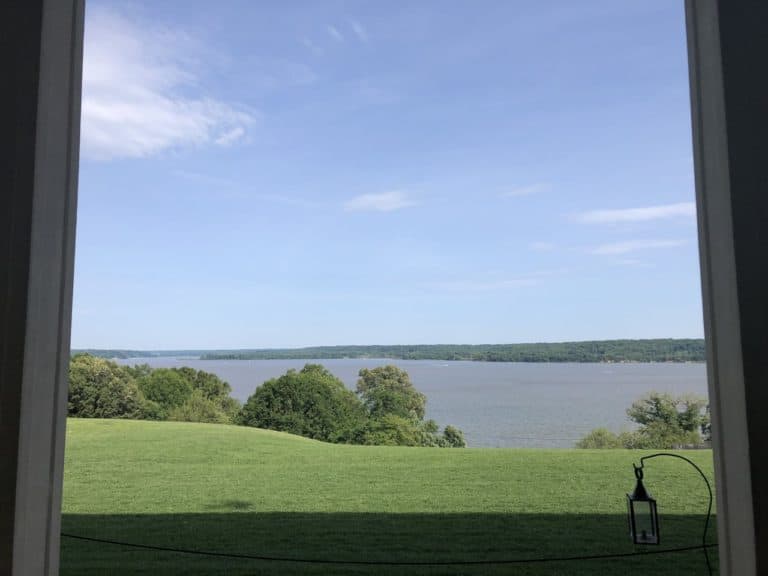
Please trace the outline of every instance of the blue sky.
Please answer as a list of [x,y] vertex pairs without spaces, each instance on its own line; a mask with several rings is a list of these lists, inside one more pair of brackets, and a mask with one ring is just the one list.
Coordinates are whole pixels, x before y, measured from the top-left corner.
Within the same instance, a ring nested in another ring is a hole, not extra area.
[[683,3],[664,0],[337,2],[164,1],[120,3],[91,0],[87,12],[73,347],[220,348],[390,343],[490,343],[625,338],[702,336]]

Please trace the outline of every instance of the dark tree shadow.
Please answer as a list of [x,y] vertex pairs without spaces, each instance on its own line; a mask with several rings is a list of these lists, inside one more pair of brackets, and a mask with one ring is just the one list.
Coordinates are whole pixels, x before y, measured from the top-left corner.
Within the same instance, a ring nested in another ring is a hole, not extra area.
[[[661,519],[662,546],[635,548],[628,540],[626,518],[618,515],[494,514],[279,513],[257,513],[244,511],[224,513],[164,515],[104,515],[66,514],[63,520],[64,533],[158,546],[243,554],[303,558],[380,561],[485,561],[640,552],[700,544],[704,516],[670,516]],[[230,559],[134,549],[121,546],[75,540],[63,537],[61,574],[66,576],[150,574],[155,575],[221,574],[232,575],[321,575],[330,574],[355,575],[566,575],[707,575],[707,570],[702,551],[612,559],[534,564],[422,567],[344,566]],[[214,510],[247,510],[251,504],[243,501],[224,501],[210,504]],[[716,548],[709,551],[715,574],[717,562]]]

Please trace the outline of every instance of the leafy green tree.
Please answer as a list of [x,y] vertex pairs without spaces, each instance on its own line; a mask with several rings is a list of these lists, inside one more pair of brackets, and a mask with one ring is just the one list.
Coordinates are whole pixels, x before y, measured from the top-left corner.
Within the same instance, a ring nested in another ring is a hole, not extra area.
[[407,372],[393,365],[389,365],[369,369],[360,370],[357,385],[357,394],[367,409],[370,418],[362,438],[363,443],[373,444],[438,447],[462,447],[466,445],[461,431],[449,425],[441,436],[437,423],[433,420],[424,420],[426,404],[426,397],[415,389]]
[[693,446],[700,445],[702,440],[698,431],[682,431],[666,425],[660,422],[653,422],[635,431],[622,433],[619,437],[623,447],[631,449],[670,449],[685,446]]
[[139,388],[147,399],[158,404],[166,414],[171,410],[182,405],[189,399],[193,390],[189,382],[176,370],[165,368],[156,368],[138,381]]
[[417,422],[410,418],[406,418],[396,414],[383,414],[377,418],[369,420],[363,434],[361,443],[371,445],[400,446],[424,446],[424,435]]
[[267,381],[250,396],[241,410],[238,422],[244,425],[283,431],[329,442],[354,442],[359,439],[365,426],[366,418],[365,410],[355,395],[345,388],[344,384],[321,365],[307,364],[301,371],[291,370],[278,378]]
[[69,375],[68,414],[75,417],[98,418],[141,418],[145,416],[145,411],[153,411],[153,406],[145,400],[129,371],[111,361],[86,354],[77,354],[70,359]]
[[168,414],[168,419],[176,421],[215,423],[231,423],[229,415],[225,413],[217,402],[206,397],[202,390],[196,389],[191,394],[184,403],[171,409]]
[[665,393],[651,392],[634,402],[627,412],[629,418],[640,425],[637,442],[644,447],[653,448],[671,448],[676,445],[701,444],[700,430],[709,423],[709,417],[705,410],[707,405],[706,398],[690,394],[679,396],[675,396]]
[[666,393],[650,392],[634,402],[627,410],[628,417],[639,425],[637,430],[623,432],[617,436],[604,429],[596,429],[576,444],[579,448],[611,448],[619,446],[632,449],[669,449],[680,446],[696,446],[702,443],[701,432],[707,432],[709,424],[709,416],[706,399],[695,395],[674,396]]
[[357,385],[357,393],[373,418],[377,418],[387,415],[396,415],[406,419],[423,420],[425,413],[426,397],[415,389],[407,372],[393,365],[389,365],[368,369],[360,369]]
[[189,384],[193,391],[199,391],[203,397],[211,401],[232,420],[236,419],[240,409],[240,403],[235,399],[230,396],[232,391],[231,386],[227,382],[220,379],[217,375],[185,366],[172,369],[180,374]]
[[148,364],[144,363],[131,366],[123,366],[123,368],[130,376],[136,380],[138,380],[148,375],[152,372],[152,367]]
[[449,425],[445,427],[443,434],[443,444],[448,447],[459,448],[466,447],[466,442],[464,438],[463,432],[453,426]]

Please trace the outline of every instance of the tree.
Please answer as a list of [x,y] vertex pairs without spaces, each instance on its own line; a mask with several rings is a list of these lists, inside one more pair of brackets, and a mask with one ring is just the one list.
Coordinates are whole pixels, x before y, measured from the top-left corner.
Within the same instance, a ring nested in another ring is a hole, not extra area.
[[466,442],[462,431],[450,425],[445,427],[443,434],[443,443],[446,447],[459,448],[466,447]]
[[70,359],[69,375],[68,415],[76,417],[97,418],[143,418],[146,413],[152,413],[154,408],[142,395],[135,381],[127,370],[111,361],[86,354],[77,354]]
[[193,391],[199,391],[202,396],[214,404],[218,409],[222,411],[232,420],[236,419],[240,409],[240,403],[235,399],[230,396],[232,389],[228,382],[221,380],[217,375],[185,366],[173,369],[186,380]]
[[453,426],[448,426],[441,436],[437,423],[433,420],[424,420],[427,397],[415,389],[407,372],[393,365],[388,365],[369,369],[360,369],[357,385],[357,394],[367,409],[370,419],[363,435],[362,442],[369,444],[375,444],[442,447],[466,447],[462,432]]
[[377,418],[369,420],[363,434],[361,443],[371,445],[406,446],[424,446],[424,437],[417,422],[412,419],[395,414],[384,414]]
[[231,419],[214,400],[208,399],[200,389],[193,391],[185,403],[170,410],[167,419],[177,421],[216,423],[230,423]]
[[667,393],[651,392],[634,402],[627,410],[628,417],[640,426],[636,430],[623,432],[617,436],[606,429],[595,429],[576,444],[580,448],[606,448],[621,447],[633,449],[669,449],[681,446],[696,446],[702,443],[701,433],[706,434],[709,429],[709,415],[706,399],[695,395],[674,396]]
[[637,432],[639,436],[638,443],[644,447],[653,448],[671,448],[677,445],[701,444],[701,438],[700,431],[709,423],[709,417],[705,410],[707,403],[705,398],[690,394],[679,396],[673,396],[667,393],[651,392],[645,396],[635,401],[627,411],[628,417],[640,425]]
[[407,372],[393,365],[389,365],[368,369],[360,369],[356,392],[368,410],[371,417],[376,418],[386,415],[395,415],[408,419],[423,420],[425,413],[426,397],[415,389]]
[[244,425],[283,431],[329,442],[353,442],[359,438],[365,426],[366,416],[364,408],[353,392],[346,389],[343,383],[321,365],[308,364],[300,371],[290,370],[282,376],[265,382],[250,396],[241,410],[238,422]]
[[156,368],[138,380],[139,388],[147,399],[158,404],[166,416],[171,410],[184,404],[192,394],[192,386],[178,371],[166,368]]

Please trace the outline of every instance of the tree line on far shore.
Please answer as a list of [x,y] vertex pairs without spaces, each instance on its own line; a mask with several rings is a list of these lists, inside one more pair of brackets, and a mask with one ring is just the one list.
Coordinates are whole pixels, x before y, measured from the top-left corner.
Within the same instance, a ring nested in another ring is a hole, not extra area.
[[292,370],[259,386],[243,405],[230,396],[232,387],[215,375],[187,367],[173,368],[152,368],[147,365],[121,366],[110,360],[82,353],[70,358],[68,416],[90,418],[116,418],[226,423],[278,430],[328,442],[356,444],[447,447],[462,447],[466,445],[461,430],[447,425],[441,433],[436,422],[425,418],[426,397],[415,389],[406,371],[392,365],[360,370],[356,391],[348,390],[339,379],[320,364],[307,364],[301,371]]
[[286,349],[143,351],[121,350],[81,350],[93,355],[108,358],[128,358],[170,356],[188,356],[211,360],[291,359],[310,360],[353,358],[365,359],[380,358],[415,360],[512,362],[575,362],[579,363],[622,362],[705,362],[705,344],[703,339],[645,339],[631,340],[616,340],[546,343],[494,344],[379,345],[351,346],[326,346]]
[[362,346],[326,346],[295,349],[274,349],[213,352],[205,353],[201,357],[208,360],[225,359],[327,359],[350,358],[383,358],[411,360],[477,361],[498,362],[572,362],[576,363],[625,362],[703,362],[705,358],[705,348],[703,339],[647,339],[643,340],[614,340],[552,343],[470,345],[384,345]]

